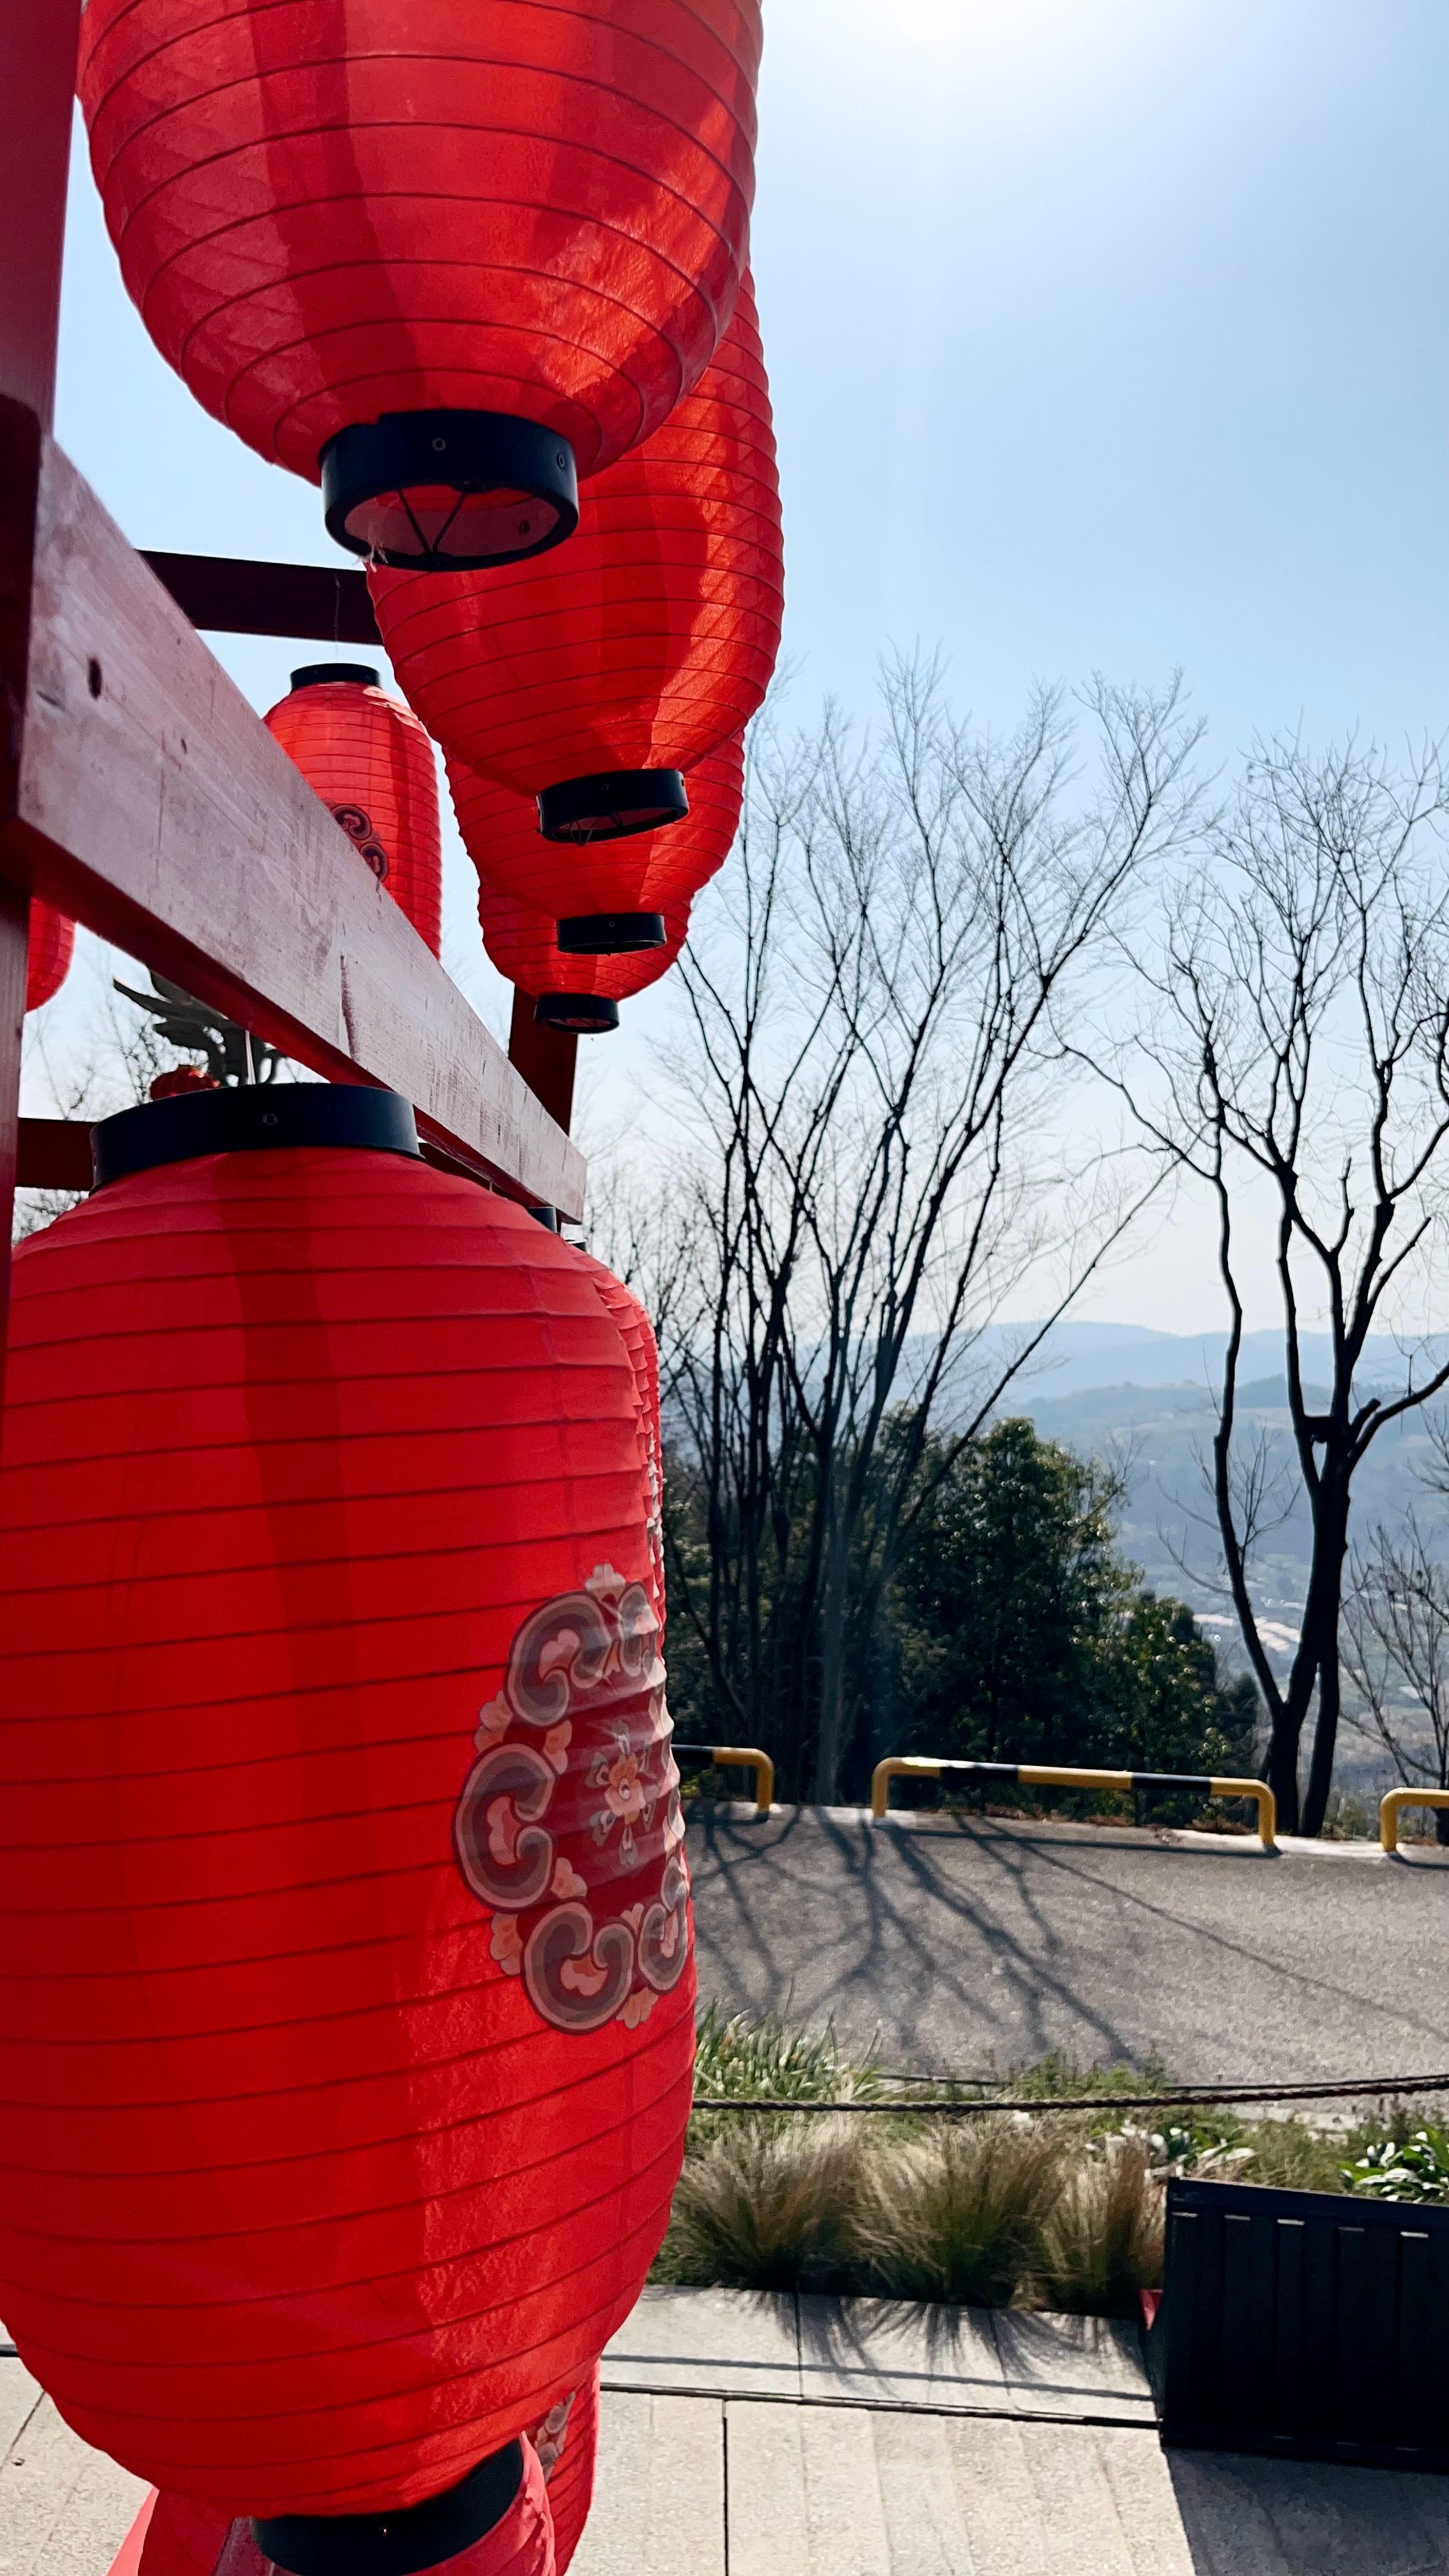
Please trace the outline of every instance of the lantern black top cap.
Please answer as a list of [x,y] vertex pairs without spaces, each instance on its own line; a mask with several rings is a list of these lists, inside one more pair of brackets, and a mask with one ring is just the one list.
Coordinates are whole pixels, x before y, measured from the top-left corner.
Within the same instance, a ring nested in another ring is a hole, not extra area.
[[290,674],[290,686],[293,691],[333,683],[350,683],[366,687],[380,687],[380,674],[378,668],[364,664],[335,662],[328,664],[314,664],[300,667]]
[[150,1167],[217,1154],[303,1146],[364,1148],[420,1157],[416,1127],[411,1104],[392,1092],[361,1085],[271,1085],[191,1091],[130,1109],[100,1122],[91,1130],[94,1185],[97,1189]]
[[617,839],[659,829],[686,818],[690,807],[683,775],[675,769],[628,770],[621,769],[560,781],[538,792],[539,831],[544,838],[578,844]]
[[505,413],[429,410],[384,414],[377,422],[353,424],[326,442],[319,461],[326,526],[335,540],[349,551],[388,566],[417,571],[455,571],[521,560],[566,541],[578,524],[577,476],[572,445],[559,433]]
[[253,2530],[262,2556],[289,2576],[414,2576],[459,2556],[496,2527],[516,2499],[525,2473],[522,2446],[517,2439],[479,2463],[460,2483],[414,2507],[375,2513],[323,2517],[289,2514],[254,2521]]

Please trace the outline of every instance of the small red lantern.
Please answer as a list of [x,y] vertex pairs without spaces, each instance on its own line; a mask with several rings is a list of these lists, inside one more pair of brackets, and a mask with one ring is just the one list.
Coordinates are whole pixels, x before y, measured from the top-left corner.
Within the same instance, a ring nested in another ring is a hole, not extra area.
[[377,669],[364,664],[321,664],[293,671],[290,692],[264,718],[268,727],[436,957],[440,953],[442,884],[440,815],[433,746],[414,713],[381,690]]
[[75,939],[75,922],[40,899],[32,898],[29,911],[25,1010],[27,1014],[44,1006],[56,995],[64,981],[72,961]]
[[546,2482],[553,2525],[556,2576],[566,2576],[586,2523],[594,2490],[599,2425],[600,2367],[598,2361],[580,2385],[564,2390],[531,2435]]
[[[420,1161],[406,1105],[362,1085],[200,1093],[127,1113],[97,1129],[97,1191],[17,1254],[0,1498],[0,2095],[0,2315],[74,2429],[158,2486],[268,2523],[420,2511],[456,2556],[494,2529],[519,2489],[513,2439],[583,2375],[634,2302],[665,2225],[689,2108],[693,1993],[682,1827],[659,1656],[651,1495],[636,1368],[586,1261],[517,1206]],[[307,2576],[295,2528],[263,2554]]]
[[[456,811],[479,842],[474,854],[495,887],[529,910],[554,918],[557,949],[569,959],[660,948],[665,939],[665,915],[683,912],[726,859],[737,833],[743,795],[744,755],[738,737],[706,756],[689,776],[690,814],[674,828],[573,854],[539,837],[533,801],[480,781],[476,795],[463,765],[447,763]],[[608,909],[587,911],[603,899]]]
[[577,523],[577,484],[657,429],[707,365],[734,306],[752,195],[760,0],[548,0],[204,0],[89,0],[82,21],[80,85],[96,179],[127,286],[156,345],[206,408],[264,457],[322,484],[328,527],[339,542],[372,559],[435,569],[513,560],[557,544]]
[[[535,795],[545,837],[580,844],[568,879],[584,885],[597,843],[676,822],[689,810],[684,777],[712,749],[741,732],[762,701],[778,652],[783,599],[781,527],[773,432],[753,296],[745,283],[731,325],[707,374],[652,439],[586,487],[577,540],[557,562],[437,583],[381,571],[369,576],[379,625],[403,692],[447,752],[517,793]],[[614,909],[600,899],[546,905],[556,915]]]
[[534,999],[536,1020],[576,1034],[603,1034],[619,1026],[619,1004],[661,978],[677,958],[689,930],[687,906],[661,916],[662,944],[641,952],[565,954],[557,943],[554,921],[503,891],[490,874],[490,855],[495,846],[511,851],[536,841],[529,802],[450,761],[446,766],[459,830],[479,875],[479,918],[487,954],[500,973]]

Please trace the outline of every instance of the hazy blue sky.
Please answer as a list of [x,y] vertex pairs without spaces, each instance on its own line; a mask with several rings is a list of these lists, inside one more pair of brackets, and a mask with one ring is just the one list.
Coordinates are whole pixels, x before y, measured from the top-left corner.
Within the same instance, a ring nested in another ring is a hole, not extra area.
[[[784,472],[789,648],[800,703],[830,688],[859,703],[885,644],[943,646],[958,701],[998,720],[1013,714],[1034,675],[1154,679],[1181,662],[1222,754],[1260,724],[1437,733],[1449,712],[1449,158],[1449,11],[1444,0],[768,0],[754,257]],[[58,434],[137,543],[323,560],[329,554],[313,489],[259,462],[202,414],[152,351],[123,293],[79,154],[65,291]],[[1186,1327],[1216,1319],[1182,1220],[1096,1308],[1163,1322],[1162,1301],[1191,1277]],[[469,954],[468,882],[456,855],[449,888],[452,954],[496,1027],[502,988]],[[222,656],[261,707],[285,687],[291,647],[230,642]],[[607,1093],[626,1086],[668,1004],[654,996],[609,1047]]]

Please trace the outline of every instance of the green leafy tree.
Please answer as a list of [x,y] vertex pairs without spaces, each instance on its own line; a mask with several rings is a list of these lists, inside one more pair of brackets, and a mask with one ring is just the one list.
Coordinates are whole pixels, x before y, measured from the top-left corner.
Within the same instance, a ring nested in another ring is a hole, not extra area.
[[1246,1676],[1224,1686],[1212,1646],[1185,1605],[1149,1592],[1114,1544],[1114,1515],[1123,1491],[1116,1473],[1037,1436],[1029,1421],[1001,1421],[948,1462],[938,1449],[924,1460],[924,1500],[907,1527],[892,1588],[897,1684],[888,1726],[895,1748],[983,1759],[1190,1772],[1241,1770],[1249,1762],[1258,1698]]

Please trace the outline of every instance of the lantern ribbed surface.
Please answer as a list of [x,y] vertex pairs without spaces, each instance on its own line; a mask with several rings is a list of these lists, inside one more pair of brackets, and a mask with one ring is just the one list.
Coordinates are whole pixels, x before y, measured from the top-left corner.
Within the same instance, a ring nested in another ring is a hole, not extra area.
[[448,774],[461,827],[478,835],[479,858],[496,888],[551,919],[594,914],[669,912],[685,908],[722,865],[736,839],[743,797],[744,745],[736,737],[705,757],[688,777],[690,811],[684,821],[670,828],[577,851],[544,840],[538,831],[534,801],[479,780],[475,788],[464,765],[449,761]]
[[459,2480],[581,2378],[634,2302],[663,2232],[689,2113],[693,1983],[680,1806],[664,1704],[651,1480],[636,1368],[586,1260],[509,1202],[400,1152],[294,1146],[202,1156],[119,1179],[21,1247],[16,1260],[0,1526],[0,2315],[74,2429],[149,2481],[238,2514],[369,2512],[417,2503]]
[[613,772],[689,771],[712,749],[741,732],[762,701],[778,654],[783,598],[781,520],[770,407],[753,297],[747,282],[709,373],[649,442],[586,486],[577,533],[565,550],[533,562],[434,578],[384,569],[368,575],[379,625],[402,692],[448,752],[518,793],[536,794],[564,781]]
[[29,910],[26,990],[24,1007],[27,1014],[42,1007],[58,993],[72,964],[76,923],[39,898],[32,898]]
[[128,289],[157,347],[206,408],[260,454],[316,481],[323,444],[351,425],[436,408],[510,415],[563,434],[587,475],[656,430],[706,367],[732,311],[748,233],[761,28],[757,0],[386,0],[89,0],[82,19],[80,86],[97,184]]
[[442,886],[441,831],[435,760],[431,742],[417,717],[375,685],[344,678],[319,680],[307,678],[267,713],[265,723],[435,956],[440,953]]
[[593,2496],[598,2442],[601,2365],[597,2362],[581,2384],[563,2391],[530,2437],[543,2468],[553,2526],[556,2576],[566,2576],[586,2523]]

